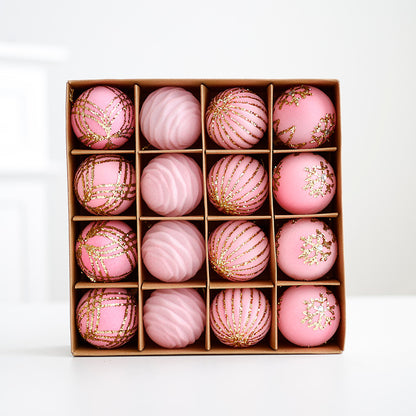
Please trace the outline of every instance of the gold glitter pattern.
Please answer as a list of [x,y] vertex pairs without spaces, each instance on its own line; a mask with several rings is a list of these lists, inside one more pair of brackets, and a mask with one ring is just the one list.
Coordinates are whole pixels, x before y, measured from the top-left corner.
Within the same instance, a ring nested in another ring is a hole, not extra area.
[[[124,211],[134,202],[136,195],[135,172],[133,165],[121,156],[117,155],[92,155],[83,161],[76,172],[74,182],[74,189],[76,197],[82,206],[90,212],[97,215],[117,215]],[[109,183],[99,183],[96,179],[96,170],[100,167],[107,169],[106,176],[108,178],[108,172],[114,171],[114,181]]]
[[278,188],[280,185],[281,173],[282,161],[280,161],[278,165],[274,168],[273,175],[273,180],[272,185],[273,193],[276,195],[278,192]]
[[324,330],[328,326],[336,319],[335,314],[335,309],[336,303],[331,305],[327,297],[332,293],[326,292],[326,294],[320,293],[318,298],[312,298],[308,300],[303,300],[306,307],[303,313],[304,316],[301,322],[314,330]]
[[307,175],[305,179],[306,185],[302,189],[309,192],[309,195],[315,198],[320,196],[321,197],[325,196],[326,194],[331,193],[335,185],[335,178],[333,173],[329,171],[328,165],[321,160],[319,166],[305,167],[304,170],[306,171]]
[[326,113],[324,117],[321,118],[316,127],[314,127],[311,138],[310,143],[315,145],[315,147],[320,146],[329,139],[329,138],[333,133],[335,129],[336,121],[334,113]]
[[276,119],[273,124],[275,133],[276,133],[276,138],[274,142],[276,146],[277,145],[279,140],[280,141],[290,147],[293,148],[297,149],[305,147],[307,143],[306,142],[302,142],[297,144],[292,143],[293,137],[296,131],[296,126],[294,125],[289,127],[289,128],[279,131],[279,129],[280,119]]
[[215,298],[211,306],[211,327],[214,333],[219,340],[226,345],[238,348],[243,347],[248,347],[256,344],[266,336],[271,324],[271,310],[269,302],[262,292],[253,288],[246,288],[244,289],[229,289],[221,291]]
[[[89,279],[94,282],[108,282],[121,280],[129,275],[137,265],[137,238],[132,229],[125,224],[125,229],[122,229],[116,221],[98,221],[92,223],[79,235],[76,245],[76,258],[79,266]],[[128,270],[120,274],[116,274],[108,269],[107,262],[115,259],[126,260],[130,266]],[[106,243],[101,245],[95,244],[90,240],[98,237],[104,238]],[[84,263],[83,256],[87,254],[88,262]]]
[[[110,349],[120,347],[129,341],[135,334],[137,330],[136,301],[134,297],[128,294],[125,289],[93,289],[88,291],[81,300],[77,307],[76,319],[77,327],[83,338],[90,343],[100,348]],[[106,316],[105,323],[101,322]],[[108,318],[111,312],[111,319]]]
[[312,91],[310,87],[302,85],[298,85],[287,90],[281,95],[280,95],[275,104],[275,107],[278,107],[280,111],[284,105],[292,106],[291,105],[299,106],[300,101],[304,99],[308,96],[312,96]]
[[301,236],[300,239],[303,243],[301,249],[301,254],[298,258],[303,260],[304,264],[311,265],[318,264],[321,262],[326,261],[331,254],[331,248],[332,242],[327,240],[324,234],[319,230],[317,228],[315,234],[311,234],[307,236]]

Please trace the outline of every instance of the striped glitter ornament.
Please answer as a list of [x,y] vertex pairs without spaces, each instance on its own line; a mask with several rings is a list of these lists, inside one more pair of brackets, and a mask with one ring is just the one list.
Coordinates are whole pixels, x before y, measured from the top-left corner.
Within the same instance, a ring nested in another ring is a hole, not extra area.
[[270,255],[270,245],[267,237],[260,227],[249,221],[228,221],[217,227],[211,234],[208,241],[208,252],[210,264],[214,271],[224,278],[231,281],[245,281],[250,280],[259,275],[264,271],[268,264]]
[[79,202],[88,212],[98,215],[117,215],[123,212],[131,206],[135,200],[136,194],[136,185],[135,170],[133,164],[119,155],[110,155],[102,154],[100,155],[93,155],[85,159],[78,168],[75,174],[74,183],[74,189],[76,197]]
[[91,344],[99,348],[110,349],[119,347],[127,343],[134,336],[137,331],[137,309],[135,297],[129,294],[126,289],[104,288],[98,289],[91,289],[84,294],[77,305],[76,314],[76,323],[78,330],[83,338]]
[[263,137],[267,127],[267,111],[264,101],[256,94],[247,89],[241,88],[232,88],[224,91],[215,96],[210,103],[206,112],[206,124],[209,137],[220,146],[226,149],[247,149],[253,147]]
[[262,206],[268,195],[268,181],[267,172],[259,161],[249,156],[243,155],[231,155],[222,158],[214,164],[209,173],[207,180],[207,187],[209,200],[218,210],[227,214],[236,215],[246,215],[253,214]]
[[71,125],[76,136],[84,145],[93,149],[116,149],[122,146],[132,136],[134,129],[134,106],[132,100],[123,92],[115,87],[107,86],[96,86],[85,91],[77,98],[72,107],[71,114]]
[[112,282],[121,280],[131,274],[137,264],[137,238],[131,227],[122,221],[96,221],[87,225],[77,239],[75,251],[77,262],[81,269],[90,280],[94,282]]
[[269,330],[271,325],[271,308],[269,302],[265,296],[260,290],[253,288],[223,289],[214,299],[211,305],[210,316],[210,325],[215,335],[223,344],[234,347],[248,347],[256,344],[264,338]]

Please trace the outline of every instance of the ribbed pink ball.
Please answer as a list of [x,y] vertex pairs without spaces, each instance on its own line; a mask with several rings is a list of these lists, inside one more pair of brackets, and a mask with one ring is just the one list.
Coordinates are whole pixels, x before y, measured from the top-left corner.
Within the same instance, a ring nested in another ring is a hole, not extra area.
[[83,230],[78,237],[75,248],[76,260],[81,269],[90,280],[94,282],[110,282],[119,281],[131,274],[137,264],[137,239],[136,234],[129,225],[121,221],[96,221],[88,224]]
[[198,206],[202,199],[203,191],[203,181],[201,169],[192,157],[181,154],[162,154],[151,160],[143,170],[141,178],[141,194],[148,207],[157,213],[163,216],[182,216],[191,212]]
[[133,164],[119,155],[112,155],[103,154],[90,156],[83,161],[78,168],[75,174],[74,183],[74,189],[76,197],[79,202],[88,212],[98,215],[117,215],[125,211],[132,205],[135,200],[136,194],[136,183],[135,170]]
[[291,287],[285,291],[279,300],[278,305],[278,326],[279,330],[286,339],[296,345],[304,347],[312,347],[321,345],[330,340],[337,330],[340,322],[340,309],[337,300],[331,291],[325,287],[321,286],[299,286],[295,287]]
[[273,111],[273,126],[276,134],[279,139],[288,146],[292,148],[315,148],[325,143],[334,132],[336,124],[336,115],[335,108],[330,98],[322,91],[318,88],[306,85],[298,85],[287,90],[276,100]]
[[101,348],[110,349],[119,347],[127,343],[134,336],[137,331],[137,309],[135,297],[129,294],[126,289],[104,288],[98,289],[91,289],[84,294],[77,305],[76,314],[76,321],[77,327],[81,335],[86,341],[95,346]]
[[287,156],[281,160],[274,170],[273,175],[273,194],[278,204],[287,211],[293,214],[312,214],[320,212],[329,205],[335,195],[336,187],[336,179],[334,171],[329,162],[321,156],[313,153],[295,153]]
[[252,222],[248,221],[229,221],[220,225],[210,234],[208,242],[208,252],[210,264],[214,271],[227,280],[236,281],[245,281],[250,280],[259,275],[265,270],[268,264],[270,256],[270,247],[268,239],[262,229]]
[[187,221],[160,221],[152,226],[146,233],[143,239],[142,244],[141,251],[143,262],[149,272],[158,279],[165,282],[182,282],[191,279],[201,268],[205,259],[205,242],[204,238],[196,226]]
[[249,215],[255,212],[262,206],[268,195],[268,179],[267,172],[259,161],[249,156],[243,155],[231,155],[222,158],[212,166],[207,179],[207,187],[209,200],[218,210],[227,214],[238,215]]
[[262,139],[267,128],[267,111],[264,101],[256,94],[245,88],[232,88],[224,91],[215,96],[209,105],[205,116],[208,135],[212,140],[220,146],[226,149],[247,149],[252,147]]
[[234,347],[248,347],[256,344],[264,338],[269,330],[271,325],[271,307],[266,297],[260,290],[253,288],[244,288],[242,289],[232,289],[222,290],[214,299],[211,305],[210,318],[210,325],[216,337],[224,344]]
[[277,232],[276,237],[277,265],[288,276],[294,279],[307,281],[319,279],[329,272],[335,263],[337,256],[337,243],[335,235],[325,222],[315,219],[305,218],[286,222]]
[[197,140],[201,133],[201,110],[200,103],[191,92],[179,87],[163,87],[154,91],[148,96],[144,102],[140,112],[140,121],[141,131],[150,144],[159,149],[184,149],[190,147]]
[[76,136],[84,145],[93,149],[116,149],[122,146],[132,136],[134,129],[134,106],[132,100],[123,92],[115,87],[107,86],[96,86],[85,91],[77,98],[72,107],[71,114],[71,125]]
[[202,334],[204,330],[206,320],[205,309],[205,302],[195,289],[160,289],[152,292],[151,296],[145,301],[143,320],[145,329],[148,336],[158,345],[165,348],[183,348],[195,342]]

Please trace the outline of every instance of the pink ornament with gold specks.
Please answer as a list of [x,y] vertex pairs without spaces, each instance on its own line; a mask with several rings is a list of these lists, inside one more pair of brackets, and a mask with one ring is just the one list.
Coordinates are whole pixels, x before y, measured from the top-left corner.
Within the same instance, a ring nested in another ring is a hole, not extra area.
[[296,153],[287,156],[281,160],[274,170],[273,175],[273,195],[279,205],[287,211],[293,214],[313,214],[321,211],[328,206],[335,194],[336,186],[336,179],[333,168],[326,159],[319,155],[311,153]]
[[336,122],[336,115],[335,108],[330,98],[322,91],[318,88],[306,85],[298,85],[287,90],[276,100],[273,111],[273,127],[278,139],[290,147],[295,148],[315,148],[327,142],[335,130]]
[[123,212],[132,205],[135,200],[136,194],[136,185],[135,170],[133,164],[119,155],[112,155],[102,154],[100,155],[93,155],[85,159],[78,168],[75,174],[74,183],[74,189],[76,197],[81,205],[90,213],[98,215],[117,215]]

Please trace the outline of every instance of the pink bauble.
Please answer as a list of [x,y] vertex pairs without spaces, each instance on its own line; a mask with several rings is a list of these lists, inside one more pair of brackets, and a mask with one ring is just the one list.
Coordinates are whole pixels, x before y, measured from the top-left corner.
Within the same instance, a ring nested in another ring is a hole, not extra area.
[[159,149],[184,149],[190,147],[197,140],[201,133],[201,108],[199,102],[191,92],[179,87],[162,87],[151,93],[146,99],[141,107],[140,116],[140,126],[143,134],[150,144]]
[[151,296],[145,301],[143,320],[145,329],[148,336],[158,345],[165,348],[183,348],[195,342],[203,333],[206,321],[205,308],[205,303],[203,299],[195,289],[160,289],[152,292]]
[[270,255],[270,245],[267,237],[260,227],[249,221],[228,221],[217,227],[211,234],[208,241],[208,253],[211,266],[219,275],[228,280],[235,281],[245,281],[250,280],[259,275],[264,271],[268,264]]
[[208,175],[207,182],[208,197],[211,202],[218,210],[227,214],[238,215],[248,215],[254,213],[262,206],[268,195],[268,179],[267,172],[259,161],[249,156],[241,155],[231,155],[222,158],[213,165]]
[[84,145],[93,149],[116,149],[122,146],[131,136],[134,130],[134,106],[132,100],[123,92],[115,87],[107,86],[97,86],[84,91],[73,104],[71,112],[71,125],[76,136]]
[[160,221],[151,227],[146,233],[143,239],[141,251],[143,262],[149,272],[158,279],[165,282],[182,282],[191,279],[201,268],[205,259],[205,242],[202,235],[195,225],[187,221]]
[[210,325],[216,337],[224,344],[234,347],[248,347],[256,344],[264,338],[269,330],[271,325],[271,310],[270,305],[264,294],[260,290],[253,288],[245,288],[241,289],[230,289],[222,290],[214,299],[211,305],[210,318]]
[[299,85],[291,88],[285,91],[277,100],[274,106],[273,113],[273,126],[278,139],[291,148],[315,148],[326,142],[334,132],[336,124],[336,114],[334,105],[328,96],[318,88],[306,85]]
[[131,227],[122,221],[98,221],[90,223],[86,226],[78,237],[75,250],[76,258],[77,262],[81,269],[90,280],[94,282],[112,282],[121,280],[131,274],[137,264],[137,238]]
[[299,286],[297,287],[291,287],[285,291],[279,300],[278,305],[278,327],[283,336],[292,343],[304,347],[312,347],[321,345],[327,342],[335,333],[339,325],[340,319],[340,309],[337,300],[330,290],[322,286]]
[[336,178],[332,167],[327,160],[319,155],[311,153],[298,153],[291,154],[282,159],[273,171],[273,195],[280,206],[287,211],[293,214],[313,214],[321,211],[328,206],[335,194],[336,186]]
[[224,91],[215,96],[210,103],[206,112],[206,124],[209,137],[220,146],[226,149],[247,149],[252,147],[259,142],[267,129],[267,111],[264,101],[256,94],[247,89],[241,88],[232,88]]
[[191,157],[180,154],[163,154],[153,158],[150,162],[143,170],[141,178],[141,194],[148,207],[157,213],[163,216],[180,216],[188,214],[196,208],[202,200],[203,190],[203,181],[201,168],[198,165]]
[[92,289],[86,292],[82,297],[77,306],[76,313],[76,321],[77,327],[81,335],[86,341],[95,346],[101,348],[110,349],[119,347],[127,343],[134,336],[137,331],[137,309],[135,297],[128,294],[127,289],[104,288],[99,289]]
[[98,215],[117,215],[123,212],[132,205],[135,200],[136,194],[136,183],[135,170],[133,164],[119,155],[112,155],[102,154],[100,155],[93,155],[85,159],[78,168],[75,174],[74,183],[74,189],[76,197],[79,202],[88,212]]
[[288,276],[294,279],[308,281],[318,279],[328,273],[335,263],[337,256],[337,243],[335,235],[325,222],[315,219],[305,219],[287,221],[277,232],[276,237],[277,265]]

